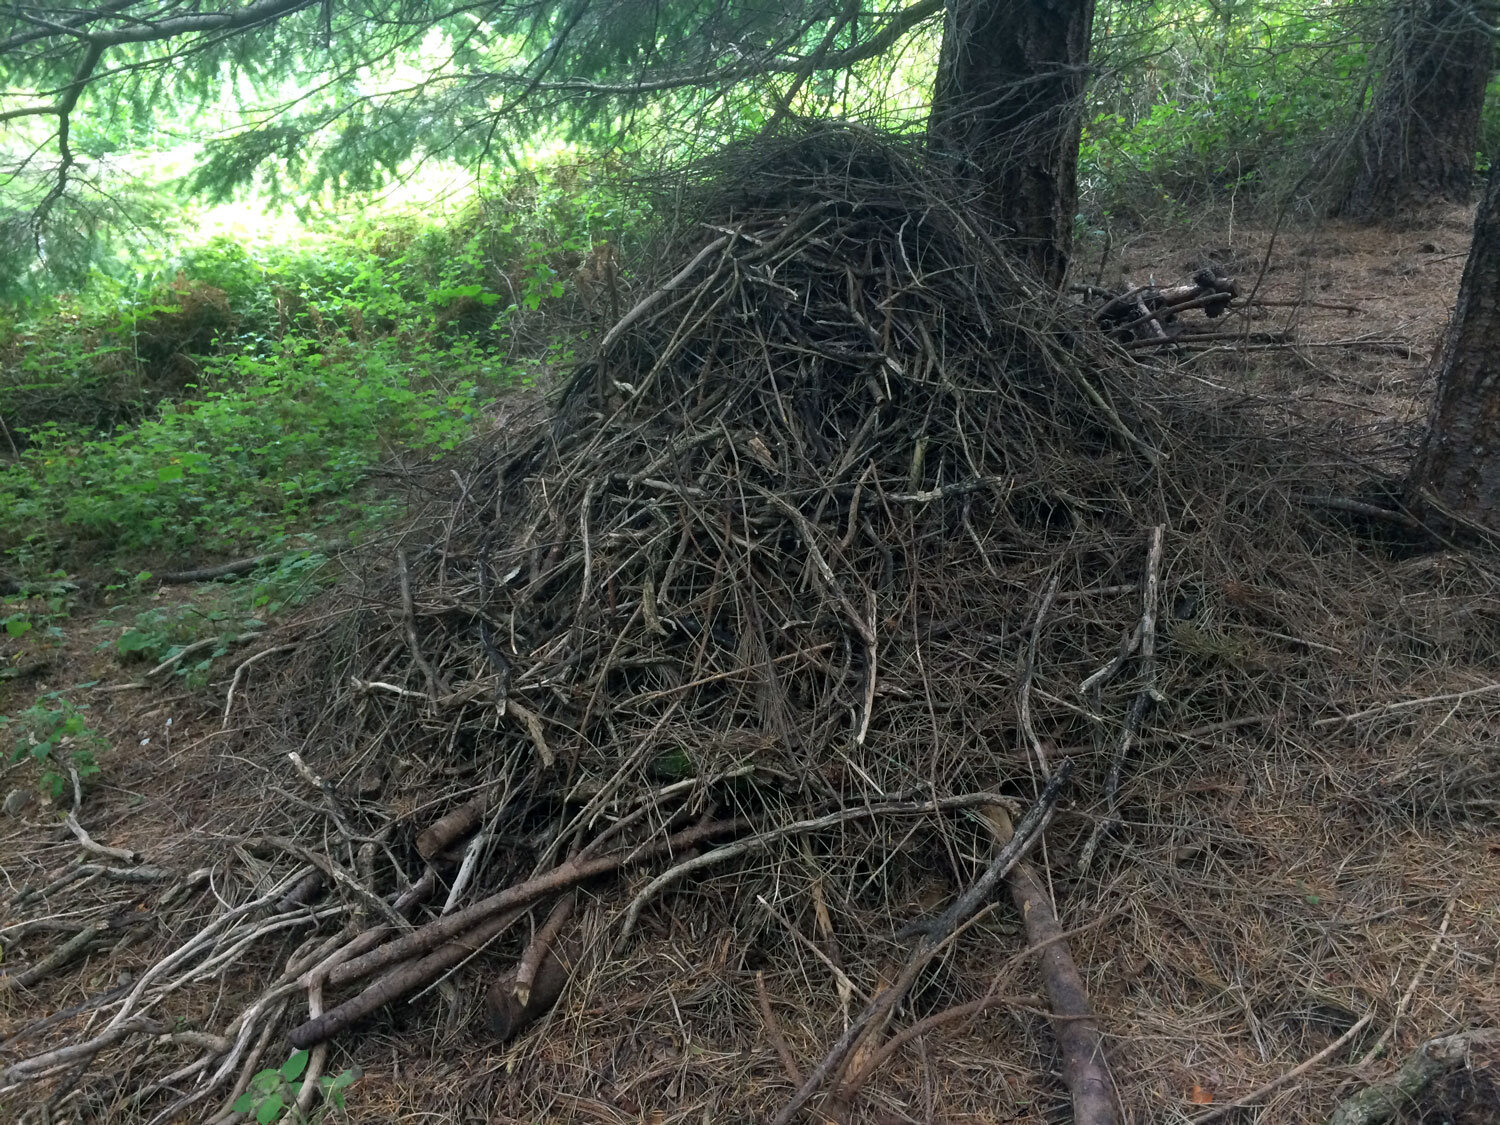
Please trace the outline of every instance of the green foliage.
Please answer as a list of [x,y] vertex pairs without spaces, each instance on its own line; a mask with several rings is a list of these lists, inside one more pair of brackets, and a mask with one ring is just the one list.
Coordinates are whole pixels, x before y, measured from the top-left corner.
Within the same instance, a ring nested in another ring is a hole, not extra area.
[[[13,127],[8,123],[0,128],[0,301],[19,303],[41,299],[63,287],[75,288],[85,285],[102,264],[137,254],[151,245],[160,231],[171,228],[173,210],[180,204],[168,184],[129,176],[114,179],[107,194],[93,193],[86,199],[69,193],[56,201],[49,211],[46,222],[39,228],[35,209],[54,185],[46,166],[17,168],[22,154],[10,145],[5,131]],[[25,134],[18,130],[15,136],[19,141]]]
[[0,537],[27,544],[40,555],[50,540],[77,537],[105,552],[188,548],[224,550],[283,531],[322,501],[347,496],[392,442],[418,449],[452,449],[464,437],[493,389],[504,384],[510,373],[461,345],[409,355],[379,343],[362,351],[324,351],[311,342],[292,337],[281,355],[265,358],[241,354],[214,365],[214,376],[238,385],[211,391],[198,401],[168,402],[138,425],[95,438],[54,422],[34,429],[18,463],[0,473]]
[[694,775],[696,768],[692,758],[682,749],[674,749],[666,752],[653,759],[649,765],[649,770],[654,778],[664,781],[677,781]]
[[[0,182],[10,190],[0,205],[0,283],[38,289],[38,272],[76,286],[88,264],[108,255],[100,232],[126,230],[118,211],[144,215],[152,188],[211,204],[254,194],[276,201],[295,199],[305,216],[330,199],[373,194],[438,163],[481,173],[563,141],[628,152],[652,141],[680,144],[741,134],[779,100],[810,53],[823,43],[838,53],[876,34],[894,18],[887,0],[864,0],[862,18],[850,21],[847,0],[811,0],[781,7],[752,0],[680,0],[648,5],[629,0],[487,0],[455,7],[410,0],[347,0],[338,4],[257,4],[264,17],[235,26],[203,28],[186,15],[143,0],[125,0],[41,21],[0,5],[0,113],[19,106],[0,141]],[[891,74],[856,66],[811,76],[797,101],[850,114],[892,96]],[[53,161],[63,150],[55,134],[60,90],[74,96],[66,143],[74,160],[60,181]],[[121,36],[91,61],[87,44]],[[182,146],[182,136],[210,139]]]
[[29,757],[39,769],[39,788],[55,802],[70,788],[74,774],[82,781],[98,773],[97,754],[108,746],[104,737],[87,722],[87,705],[71,702],[61,690],[42,694],[30,707],[13,717],[0,716],[0,726],[14,739],[10,762]]
[[[73,81],[90,31],[133,29],[92,74],[71,117],[72,186],[44,207],[56,178],[41,156],[55,147],[52,117],[17,116],[0,146],[0,176],[13,171],[0,207],[0,287],[27,288],[46,272],[80,284],[82,262],[125,276],[150,245],[137,237],[130,260],[100,250],[103,232],[156,226],[164,198],[200,206],[228,200],[291,201],[309,219],[334,201],[370,196],[426,174],[484,179],[498,167],[523,168],[530,156],[566,143],[638,158],[703,151],[762,126],[787,96],[793,112],[858,118],[897,128],[920,128],[930,99],[942,27],[939,6],[878,0],[810,0],[783,6],[740,0],[488,0],[452,7],[401,0],[279,5],[256,25],[200,34],[139,0],[69,15],[70,28],[0,11],[0,72],[16,104],[43,105]],[[1369,66],[1382,42],[1382,3],[1273,4],[1266,0],[1099,0],[1095,25],[1095,71],[1080,172],[1090,210],[1128,216],[1287,187],[1334,158],[1333,138],[1346,135],[1368,96]],[[468,325],[513,304],[523,309],[556,289],[535,271],[522,277],[474,277],[403,298]],[[209,254],[186,274],[223,290],[246,332],[270,317],[269,287],[248,284],[232,254],[215,263]],[[1499,108],[1488,115],[1483,153],[1494,151]],[[831,67],[803,74],[807,60],[826,51]],[[406,279],[410,262],[384,262]],[[357,273],[342,280],[360,289],[369,278]],[[184,146],[182,135],[212,139]],[[499,228],[484,216],[486,239]]]
[[567,295],[564,281],[602,237],[618,242],[639,216],[574,166],[521,172],[498,181],[472,203],[439,219],[387,214],[281,244],[246,244],[218,237],[150,263],[127,285],[101,276],[83,293],[0,324],[0,412],[17,455],[0,472],[0,542],[28,566],[49,565],[69,557],[120,557],[152,551],[227,551],[269,540],[314,523],[374,516],[362,481],[393,448],[440,454],[464,441],[497,394],[529,377],[530,356],[564,357],[549,345],[548,307]]
[[[122,663],[139,662],[154,665],[185,650],[188,645],[210,640],[216,642],[210,648],[197,650],[197,660],[179,662],[174,669],[175,674],[185,679],[191,687],[201,686],[213,662],[230,651],[236,638],[243,633],[257,632],[266,625],[263,619],[239,615],[227,610],[204,610],[191,603],[177,606],[154,608],[137,612],[131,625],[123,630],[113,643],[113,648]],[[104,622],[103,627],[114,627],[114,622]]]
[[211,640],[216,643],[195,653],[196,659],[180,661],[172,671],[192,687],[202,686],[213,663],[232,649],[237,640],[265,629],[268,619],[287,608],[301,605],[316,591],[324,575],[326,557],[312,550],[289,554],[257,576],[215,587],[216,596],[134,611],[127,626],[112,617],[99,621],[95,627],[114,636],[106,645],[122,663],[157,664],[182,652],[189,645]]
[[1480,147],[1476,164],[1476,172],[1487,173],[1500,156],[1500,74],[1491,81],[1487,91],[1485,107],[1481,120]]
[[[27,679],[43,670],[66,647],[68,625],[76,588],[60,580],[61,575],[55,574],[49,579],[43,579],[21,587],[16,592],[0,596],[0,689],[10,681]],[[0,707],[4,706],[5,693],[0,692]]]
[[237,585],[246,587],[245,602],[250,612],[267,617],[273,616],[285,609],[302,605],[310,598],[317,587],[327,576],[324,569],[327,561],[325,556],[315,551],[304,551],[287,555],[246,582]]
[[63,633],[60,623],[69,617],[71,589],[60,580],[63,575],[57,574],[52,581],[44,581],[33,587],[24,587],[16,593],[0,597],[0,626],[5,637],[14,640],[43,637],[48,641],[62,640]]
[[317,1083],[324,1103],[310,1115],[304,1115],[297,1108],[296,1101],[305,1081],[304,1077],[310,1054],[305,1050],[297,1050],[279,1068],[261,1070],[252,1077],[248,1089],[230,1106],[234,1112],[251,1115],[253,1120],[262,1125],[278,1121],[303,1122],[323,1121],[327,1109],[331,1107],[342,1116],[346,1111],[346,1090],[362,1076],[358,1068],[347,1069],[337,1076],[322,1076]]
[[1287,9],[1251,0],[1231,0],[1211,5],[1189,0],[1161,0],[1145,5],[1111,1],[1100,5],[1097,27],[1103,41],[1099,62],[1105,73],[1093,91],[1079,161],[1081,195],[1096,212],[1136,218],[1159,211],[1173,212],[1232,197],[1251,201],[1267,189],[1287,189],[1328,153],[1329,138],[1347,134],[1359,110],[1369,59],[1370,11],[1356,7],[1314,6]]

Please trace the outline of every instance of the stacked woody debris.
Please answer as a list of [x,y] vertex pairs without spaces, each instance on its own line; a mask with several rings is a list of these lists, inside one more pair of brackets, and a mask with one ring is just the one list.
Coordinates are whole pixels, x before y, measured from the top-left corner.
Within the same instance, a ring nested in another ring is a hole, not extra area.
[[[1206,728],[1242,711],[1244,694],[1203,643],[1161,641],[1205,634],[1194,619],[1238,551],[1248,518],[1302,527],[1291,503],[1250,490],[1252,443],[1214,457],[1169,455],[1198,414],[1166,397],[1110,340],[1156,341],[1191,310],[1215,318],[1237,295],[1228,278],[1111,297],[1090,333],[1019,270],[959,185],[898,143],[839,128],[733,150],[678,201],[695,220],[662,237],[656,272],[635,284],[612,272],[598,341],[547,409],[515,418],[449,482],[452,495],[368,566],[359,594],[253,655],[256,692],[235,676],[233,753],[299,794],[245,809],[211,884],[171,882],[173,939],[92,1024],[59,1031],[4,1072],[10,1089],[51,1078],[56,1100],[78,1088],[125,1120],[227,1120],[257,1069],[292,1047],[310,1050],[304,1109],[339,1051],[416,1015],[480,1052],[510,1042],[485,1105],[465,1108],[501,1120],[661,1120],[657,1106],[693,1105],[692,1119],[792,1121],[809,1103],[831,1118],[883,1113],[905,1095],[891,1071],[914,1034],[1009,999],[986,984],[994,965],[1034,945],[1040,993],[1018,1012],[1036,1095],[1068,1100],[1083,1125],[1116,1119],[1098,1031],[1058,914],[1124,833],[1130,778],[1160,700],[1178,700],[1172,723]],[[1326,707],[1332,689],[1310,670],[1276,692],[1282,721]],[[245,979],[232,1005],[186,986],[232,968]],[[1293,608],[1265,598],[1253,610],[1271,636],[1291,633]],[[1022,912],[1024,935],[992,903],[1003,887]],[[1040,873],[1026,857],[1046,833],[1050,868]],[[662,1028],[701,1054],[662,1054]],[[790,1032],[772,999],[797,996]],[[1091,815],[1052,818],[1066,798]],[[80,1080],[77,1060],[99,1060],[99,1075]]]
[[1194,327],[1192,319],[1183,319],[1187,313],[1198,311],[1209,320],[1218,320],[1242,294],[1235,280],[1221,275],[1210,269],[1202,269],[1195,273],[1190,282],[1171,286],[1139,285],[1117,293],[1094,289],[1090,295],[1103,298],[1103,303],[1094,314],[1095,319],[1108,336],[1132,349],[1145,348],[1214,337],[1214,333]]

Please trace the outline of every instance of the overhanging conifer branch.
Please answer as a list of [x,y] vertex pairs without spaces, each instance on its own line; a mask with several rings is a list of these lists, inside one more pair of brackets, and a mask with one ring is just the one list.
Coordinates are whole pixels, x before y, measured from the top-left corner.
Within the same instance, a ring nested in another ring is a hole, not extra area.
[[526,86],[528,91],[554,92],[623,97],[665,92],[695,86],[722,86],[768,74],[802,73],[812,63],[812,71],[841,70],[884,53],[911,30],[943,10],[943,0],[923,0],[892,14],[871,38],[839,51],[828,51],[820,60],[814,55],[785,56],[768,52],[755,55],[733,65],[619,83],[603,83],[584,78],[571,78],[535,82],[521,74],[494,72],[474,76],[493,82]]

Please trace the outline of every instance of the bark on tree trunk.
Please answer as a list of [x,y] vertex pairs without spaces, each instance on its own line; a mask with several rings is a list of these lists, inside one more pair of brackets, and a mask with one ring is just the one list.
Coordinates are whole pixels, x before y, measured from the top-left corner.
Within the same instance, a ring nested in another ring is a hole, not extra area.
[[937,146],[967,160],[984,184],[985,201],[993,214],[1014,233],[1021,255],[1050,285],[1061,286],[1067,265],[1076,207],[1076,169],[1095,0],[955,0],[948,5],[928,137]]
[[1493,26],[1500,7],[1494,0],[1392,0],[1390,61],[1360,138],[1353,183],[1337,208],[1341,213],[1366,220],[1391,215],[1407,203],[1440,199],[1466,203],[1472,196],[1474,161],[1480,133],[1480,121],[1494,50],[1494,35],[1484,25]]
[[1496,166],[1476,217],[1472,244],[1465,268],[1456,308],[1447,333],[1440,362],[1436,399],[1426,439],[1408,480],[1413,507],[1431,508],[1424,493],[1449,511],[1500,532],[1500,166]]

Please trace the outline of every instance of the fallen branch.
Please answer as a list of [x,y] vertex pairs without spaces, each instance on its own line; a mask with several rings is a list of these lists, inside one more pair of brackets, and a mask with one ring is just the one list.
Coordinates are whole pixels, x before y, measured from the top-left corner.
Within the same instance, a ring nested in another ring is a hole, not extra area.
[[900,503],[927,503],[957,495],[964,495],[981,490],[992,489],[1002,492],[1013,485],[1013,479],[995,476],[989,476],[962,480],[923,491],[886,494],[883,498],[888,501]]
[[667,870],[648,883],[635,897],[627,910],[617,948],[631,933],[644,906],[666,886],[693,872],[722,863],[789,837],[816,832],[852,821],[880,816],[924,814],[991,804],[1009,804],[1006,799],[994,794],[970,794],[918,803],[892,803],[847,809],[777,827],[695,856]]
[[[299,987],[310,989],[315,984],[324,984],[333,969],[382,943],[393,934],[410,932],[409,928],[399,928],[387,923],[379,923],[357,935],[306,970],[299,979]],[[433,868],[428,867],[421,878],[393,902],[392,907],[405,918],[430,896],[436,885],[436,875]]]
[[[840,1098],[847,1104],[852,1102],[859,1091],[889,1058],[912,1041],[941,1026],[964,1019],[1001,1006],[1008,1006],[1018,1010],[1035,1012],[1050,1019],[1062,1019],[1061,1013],[1037,1011],[1024,997],[991,992],[976,1000],[945,1009],[912,1024],[895,1034],[871,1054],[861,1069],[846,1081],[840,1092]],[[1058,934],[1056,940],[1062,940],[1067,934]],[[1036,951],[1034,947],[1025,951],[1027,954]]]
[[143,678],[149,680],[171,669],[187,657],[223,644],[227,648],[254,640],[262,634],[258,631],[251,631],[227,639],[219,637],[211,637],[192,642],[165,659],[145,673]]
[[459,867],[450,884],[449,891],[438,914],[445,915],[453,911],[466,893],[475,873],[479,869],[482,858],[490,852],[490,846],[494,836],[494,821],[470,837],[464,847]]
[[1462,691],[1429,696],[1377,705],[1346,715],[1339,715],[1316,720],[1312,725],[1317,728],[1335,724],[1349,723],[1376,715],[1405,710],[1432,703],[1445,703],[1500,692],[1500,682]]
[[[869,997],[843,970],[827,950],[821,947],[796,928],[795,924],[767,901],[763,895],[757,895],[757,903],[786,928],[789,934],[805,948],[827,968],[837,984],[841,1000],[857,995],[868,1001]],[[796,1083],[800,1084],[802,1079],[798,1078]]]
[[1366,311],[1363,307],[1350,304],[1342,303],[1297,299],[1287,300],[1267,300],[1261,299],[1246,303],[1245,307],[1273,307],[1312,308],[1336,311],[1344,311],[1352,313],[1362,313]]
[[357,677],[351,677],[351,684],[358,692],[367,693],[374,691],[380,691],[406,698],[429,702],[429,697],[425,694],[382,681],[368,681],[362,680]]
[[1035,674],[1040,636],[1044,622],[1057,593],[1061,577],[1060,573],[1054,575],[1044,595],[1030,628],[1025,660],[1018,690],[1018,722],[1032,753],[1037,768],[1044,780],[1049,773],[1046,751],[1036,731],[1030,705],[1031,687]]
[[165,868],[150,866],[126,868],[109,867],[98,864],[83,864],[73,870],[76,875],[82,877],[93,876],[120,882],[160,882],[173,878],[174,872]]
[[1368,1066],[1380,1053],[1393,1036],[1422,979],[1435,957],[1448,931],[1457,899],[1456,894],[1448,900],[1438,931],[1430,945],[1428,951],[1414,973],[1408,987],[1398,1002],[1390,1023],[1360,1061],[1360,1067]]
[[408,561],[404,550],[398,550],[397,559],[401,600],[405,633],[413,660],[422,671],[428,685],[429,697],[434,704],[439,697],[449,694],[449,686],[427,659],[422,650],[416,628],[414,604],[411,592]]
[[[1138,621],[1133,629],[1123,634],[1117,651],[1111,660],[1084,679],[1079,685],[1078,690],[1079,694],[1092,701],[1097,708],[1100,702],[1103,687],[1108,684],[1138,650],[1142,639],[1142,627]],[[1130,590],[1138,588],[1131,585]]]
[[[1129,349],[1156,344],[1176,344],[1211,345],[1214,350],[1244,352],[1282,350],[1304,350],[1340,348],[1369,349],[1410,358],[1415,345],[1408,341],[1397,339],[1352,339],[1325,341],[1301,341],[1290,339],[1286,333],[1244,333],[1227,331],[1220,333],[1204,333],[1184,334],[1166,341],[1134,341],[1121,345]],[[1234,344],[1225,344],[1225,340],[1234,340]]]
[[270,1015],[261,1025],[259,1034],[247,1055],[242,1056],[239,1050],[254,1025],[248,1022],[231,1050],[229,1060],[220,1067],[207,1088],[190,1096],[190,1100],[181,1099],[171,1107],[171,1114],[160,1114],[152,1120],[151,1125],[170,1120],[179,1120],[178,1114],[186,1105],[203,1098],[221,1085],[224,1078],[233,1073],[235,1064],[239,1063],[239,1072],[234,1084],[229,1091],[218,1114],[211,1118],[210,1125],[226,1125],[239,1117],[231,1107],[249,1086],[287,1005],[287,1001],[283,998],[271,1011]]
[[528,946],[518,964],[494,982],[485,997],[486,1019],[489,1029],[501,1043],[510,1041],[549,1011],[557,1002],[571,977],[579,971],[580,945],[577,941],[558,943],[558,932],[574,908],[574,898],[570,894],[559,902]]
[[[326,1068],[328,1049],[326,1043],[320,1043],[312,1049],[309,1060],[296,1101],[297,1112],[301,1119],[306,1120],[321,1086],[320,1080]],[[317,1019],[324,1013],[322,980],[313,980],[308,987],[308,1019]]]
[[1436,1079],[1466,1064],[1474,1047],[1500,1047],[1500,1028],[1484,1028],[1429,1040],[1416,1049],[1390,1077],[1351,1096],[1338,1105],[1329,1120],[1329,1125],[1382,1125],[1413,1108],[1418,1096]]
[[353,981],[387,966],[410,959],[477,926],[492,915],[535,902],[539,898],[624,866],[635,864],[690,847],[712,838],[741,831],[750,825],[745,817],[692,827],[645,846],[624,850],[587,860],[568,860],[542,875],[516,885],[419,928],[407,936],[378,947],[337,967],[328,976],[334,986]]
[[1304,1062],[1244,1096],[1223,1104],[1192,1120],[1191,1125],[1207,1125],[1222,1118],[1234,1110],[1254,1103],[1297,1079],[1333,1055],[1350,1042],[1372,1021],[1374,1013],[1369,1011],[1338,1038]]
[[715,240],[703,247],[687,265],[663,285],[646,296],[631,309],[607,332],[598,349],[601,354],[607,352],[615,341],[630,327],[671,291],[684,283],[709,256],[727,246],[730,239],[726,236]]
[[1125,719],[1106,779],[1105,796],[1106,812],[1092,832],[1080,855],[1079,870],[1086,872],[1101,841],[1118,824],[1117,809],[1124,764],[1138,736],[1147,714],[1159,699],[1155,661],[1156,631],[1165,525],[1156,525],[1151,534],[1143,593],[1143,606],[1139,626],[1141,683]]
[[1228,295],[1217,292],[1210,293],[1190,297],[1151,309],[1141,304],[1141,312],[1135,319],[1124,322],[1109,329],[1110,334],[1122,337],[1130,331],[1147,323],[1158,327],[1162,319],[1173,317],[1178,313],[1199,308],[1212,308],[1221,310],[1231,299]]
[[1360,515],[1394,524],[1413,531],[1424,532],[1429,530],[1421,521],[1407,513],[1344,497],[1297,494],[1291,498],[1304,505]]
[[850,1022],[845,1032],[811,1074],[800,1086],[790,1101],[774,1121],[772,1125],[788,1125],[807,1102],[823,1085],[831,1080],[838,1086],[837,1075],[850,1055],[869,1034],[884,1026],[895,1006],[910,990],[918,974],[936,950],[936,946],[929,947],[924,938],[910,957],[900,976],[889,988],[877,993],[860,1015]]
[[210,581],[247,574],[263,566],[301,554],[330,553],[338,549],[338,545],[330,543],[262,554],[211,566],[159,574],[153,576],[156,582],[166,585],[185,584]]
[[330,1011],[309,1019],[291,1031],[289,1041],[296,1049],[307,1049],[322,1043],[387,1004],[430,983],[477,952],[521,918],[525,908],[518,907],[507,912],[492,916],[421,958],[399,965],[362,992]]
[[140,854],[132,850],[112,847],[97,843],[76,819],[76,815],[71,812],[66,816],[64,823],[77,839],[82,849],[96,855],[129,863],[138,863],[141,858]]
[[1070,758],[1060,762],[1037,798],[1021,820],[1011,841],[1001,848],[981,877],[946,910],[932,920],[908,926],[896,936],[919,938],[900,976],[892,986],[874,997],[859,1016],[852,1020],[845,1032],[777,1116],[773,1125],[787,1125],[827,1081],[834,1079],[855,1047],[869,1034],[882,1027],[897,1004],[904,998],[927,963],[988,900],[997,885],[1038,841],[1073,769]]
[[541,964],[549,955],[561,928],[572,914],[576,901],[574,895],[569,894],[560,899],[524,951],[515,971],[513,992],[516,1001],[523,1009],[530,1001],[532,988]]
[[[1156,347],[1175,347],[1187,344],[1214,344],[1230,350],[1255,350],[1259,348],[1303,348],[1311,345],[1293,340],[1287,332],[1260,332],[1248,333],[1227,329],[1220,331],[1185,332],[1177,335],[1160,338],[1145,337],[1120,343],[1121,347],[1131,351]],[[1233,341],[1233,345],[1224,342]]]
[[762,970],[755,973],[755,984],[758,1004],[767,1036],[776,1052],[781,1063],[783,1071],[788,1080],[799,1087],[804,1080],[771,1007]]
[[1102,1037],[1092,1012],[1083,980],[1067,945],[1046,888],[1027,862],[1016,863],[1008,878],[1013,903],[1024,920],[1029,943],[1038,949],[1037,960],[1053,1016],[1053,1026],[1062,1060],[1062,1075],[1072,1097],[1074,1125],[1114,1125],[1117,1119],[1113,1086],[1106,1066]]
[[82,929],[36,964],[13,976],[0,977],[0,983],[10,988],[28,988],[87,952],[109,929],[104,925],[93,925]]
[[258,651],[240,662],[236,667],[228,690],[222,715],[221,728],[227,730],[235,696],[249,667],[268,656],[292,650],[297,647],[295,643],[291,643],[268,647]]
[[505,713],[512,715],[521,720],[545,768],[549,768],[555,764],[555,756],[545,739],[540,718],[537,714],[524,706],[512,697],[506,700]]
[[451,810],[430,825],[417,836],[415,846],[419,857],[428,863],[444,852],[454,843],[474,830],[490,807],[490,796],[482,794]]
[[112,1026],[89,1040],[61,1047],[13,1064],[4,1071],[5,1082],[35,1076],[61,1064],[77,1065],[88,1061],[105,1049],[137,1033],[166,1034],[170,1029],[167,1023],[142,1016],[135,1016]]

